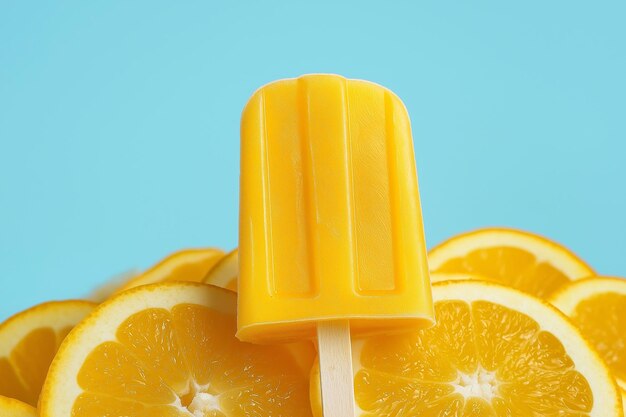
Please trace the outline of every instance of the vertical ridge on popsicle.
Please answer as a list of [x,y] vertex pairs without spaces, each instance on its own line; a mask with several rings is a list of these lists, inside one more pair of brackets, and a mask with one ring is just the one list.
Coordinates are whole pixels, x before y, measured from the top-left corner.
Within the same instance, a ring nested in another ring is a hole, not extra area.
[[313,180],[311,146],[310,140],[309,123],[310,116],[309,109],[309,92],[307,84],[304,79],[297,79],[297,98],[298,118],[297,122],[301,157],[303,174],[301,179],[302,183],[302,213],[304,228],[304,240],[303,244],[307,247],[309,251],[313,251],[313,257],[307,257],[305,267],[310,278],[310,289],[312,293],[317,293],[317,288],[316,267],[315,262],[317,249],[314,241],[315,225],[314,217],[315,215],[315,184]]
[[[260,205],[272,205],[271,218],[272,252],[273,274],[271,278],[271,296],[281,298],[295,297],[304,298],[313,296],[315,292],[313,269],[311,223],[307,211],[307,200],[311,189],[305,183],[310,175],[307,165],[310,161],[309,150],[305,143],[309,133],[303,132],[302,123],[306,116],[300,112],[300,89],[297,80],[290,80],[290,88],[286,90],[275,84],[264,90],[267,133],[263,139],[269,152],[267,169],[270,186],[269,195]],[[306,100],[306,90],[303,96]]]
[[[349,181],[347,161],[348,154],[345,117],[344,80],[338,77],[331,78],[315,76],[301,79],[308,87],[308,115],[309,141],[311,148],[311,164],[309,173],[315,180],[312,199],[315,203],[315,243],[316,281],[320,282],[333,276],[352,277],[354,269],[349,226],[344,219],[350,219],[349,207]],[[335,284],[344,291],[352,291],[352,280],[338,280]],[[327,286],[319,290],[334,297],[334,289]]]
[[[394,186],[397,190],[396,196],[397,208],[394,213],[394,221],[403,226],[398,228],[398,241],[402,247],[419,247],[418,235],[423,241],[424,237],[423,223],[420,217],[416,216],[412,213],[402,209],[402,207],[415,207],[417,212],[421,214],[421,207],[418,193],[411,192],[412,189],[418,189],[417,174],[410,120],[406,109],[401,100],[390,91],[386,90],[387,96],[392,106],[393,123],[391,125],[394,135],[396,178],[393,179]],[[401,268],[398,275],[402,278],[402,285],[408,286],[416,272],[425,277],[425,281],[414,281],[423,285],[429,284],[429,276],[427,259],[425,250],[419,250],[408,252],[400,250],[399,255]],[[398,172],[404,172],[408,174],[403,177],[399,177]],[[406,136],[406,140],[402,140],[402,135]]]
[[389,200],[390,210],[392,214],[391,219],[391,237],[390,241],[391,247],[391,253],[393,257],[393,270],[395,278],[395,286],[394,290],[401,290],[406,277],[406,270],[402,264],[402,260],[399,254],[402,251],[398,249],[403,247],[402,235],[399,229],[398,208],[398,197],[397,181],[399,180],[397,172],[397,152],[395,140],[394,107],[394,102],[388,90],[383,91],[385,126],[387,169],[387,173],[389,180]]
[[[259,142],[261,148],[262,160],[261,164],[262,168],[262,189],[263,197],[266,201],[270,201],[271,191],[271,186],[269,178],[269,152],[267,144],[268,131],[267,133],[266,99],[265,92],[261,90],[259,100],[259,112],[260,120],[259,131],[261,135]],[[263,205],[264,215],[264,237],[266,242],[265,246],[265,265],[267,276],[271,278],[271,282],[274,282],[275,273],[273,264],[274,260],[273,252],[272,221],[271,205],[267,204]]]
[[350,215],[348,221],[348,226],[350,250],[352,265],[352,284],[354,289],[358,288],[359,276],[359,265],[358,242],[356,203],[355,205],[354,168],[351,123],[351,112],[349,96],[348,80],[344,78],[342,82],[343,89],[342,96],[344,112],[343,118],[346,134],[344,136],[346,153],[345,157],[346,163],[346,172],[347,176],[346,193],[348,200],[348,204]]
[[384,89],[362,81],[353,81],[350,85],[351,112],[353,117],[351,121],[352,140],[354,144],[352,149],[353,165],[355,166],[354,181],[356,214],[355,218],[356,224],[357,252],[359,256],[358,269],[357,294],[370,295],[387,293],[395,290],[392,240],[391,235],[391,213],[389,201],[390,183],[388,168],[388,142],[386,136]]

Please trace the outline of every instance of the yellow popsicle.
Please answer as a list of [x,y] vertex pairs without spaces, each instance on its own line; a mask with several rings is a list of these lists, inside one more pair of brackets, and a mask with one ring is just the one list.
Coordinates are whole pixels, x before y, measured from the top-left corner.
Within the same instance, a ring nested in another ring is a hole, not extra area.
[[318,337],[323,404],[325,417],[354,415],[353,386],[350,352],[350,331],[357,335],[396,331],[427,326],[433,323],[433,310],[409,117],[403,103],[390,91],[376,84],[330,75],[310,75],[271,83],[257,90],[244,109],[241,126],[241,184],[239,254],[240,270],[237,337],[246,342],[275,343]]
[[241,162],[239,338],[252,342],[276,342],[315,336],[317,321],[349,319],[354,335],[430,324],[433,317],[429,278],[409,118],[403,103],[391,91],[370,82],[346,79],[335,75],[310,75],[271,83],[258,90],[249,101],[243,113],[241,128]]

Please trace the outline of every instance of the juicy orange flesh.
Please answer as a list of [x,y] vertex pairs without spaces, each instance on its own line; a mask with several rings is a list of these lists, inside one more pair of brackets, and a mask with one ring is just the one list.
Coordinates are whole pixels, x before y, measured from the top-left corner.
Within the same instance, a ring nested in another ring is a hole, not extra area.
[[55,332],[52,328],[42,327],[33,330],[20,340],[7,357],[0,357],[0,395],[16,399],[36,407],[42,386],[53,358],[62,340],[71,329],[65,329]]
[[234,314],[225,314],[199,305],[181,304],[170,310],[153,308],[131,315],[116,331],[117,340],[103,343],[90,353],[79,371],[78,382],[83,391],[73,405],[73,417],[83,417],[113,415],[136,416],[189,416],[194,398],[202,392],[217,397],[218,406],[203,411],[205,417],[234,417],[270,415],[275,416],[311,416],[308,398],[308,376],[302,372],[284,348],[252,345],[240,342],[235,337],[236,319]]
[[605,293],[596,295],[580,302],[577,306],[572,318],[581,330],[595,346],[597,350],[611,369],[616,377],[626,381],[626,295],[615,293]]
[[438,268],[435,272],[458,273],[471,273],[478,274],[539,297],[547,297],[563,285],[570,281],[568,277],[552,266],[543,262],[538,262],[534,255],[519,248],[502,246],[490,248],[478,249],[470,252],[463,257],[450,259]]
[[[574,369],[574,364],[557,338],[549,332],[543,331],[533,319],[519,312],[488,302],[441,301],[435,304],[437,323],[433,328],[405,335],[370,338],[365,341],[360,357],[362,368],[355,376],[356,401],[366,416],[464,416],[524,417],[533,416],[587,416],[593,405],[592,391],[583,375]],[[465,376],[478,376],[480,384],[469,382]]]

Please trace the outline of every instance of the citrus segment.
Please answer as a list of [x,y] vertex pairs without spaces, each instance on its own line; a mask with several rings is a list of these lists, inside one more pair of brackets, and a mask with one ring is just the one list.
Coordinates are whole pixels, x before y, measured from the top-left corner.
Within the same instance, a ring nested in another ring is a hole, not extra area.
[[189,371],[183,357],[182,352],[175,333],[174,319],[169,311],[162,309],[147,309],[128,318],[118,329],[116,333],[117,339],[122,345],[127,347],[130,353],[145,365],[147,371],[153,373],[160,372],[165,383],[176,391],[185,390],[189,383]]
[[214,248],[204,248],[202,249],[189,249],[176,252],[168,256],[146,271],[132,278],[119,288],[116,292],[124,291],[138,286],[170,281],[178,281],[201,282],[208,272],[224,255],[222,250]]
[[553,296],[550,301],[558,308],[571,318],[581,331],[590,341],[598,351],[612,371],[622,389],[626,389],[626,279],[603,277],[594,277],[571,283]]
[[[360,417],[392,416],[521,417],[535,416],[618,417],[622,415],[618,392],[607,369],[599,357],[573,326],[551,306],[519,291],[491,283],[478,281],[447,281],[433,286],[437,324],[431,328],[411,333],[356,340],[353,344],[355,395]],[[318,370],[314,369],[312,376],[312,406],[318,416],[320,412],[318,388]]]
[[189,417],[202,416],[224,417],[261,416],[307,416],[311,413],[308,398],[308,372],[304,372],[286,348],[279,346],[260,346],[243,343],[236,339],[236,294],[220,288],[196,283],[172,282],[140,287],[124,292],[104,303],[71,333],[61,347],[51,367],[41,398],[41,415],[46,417],[155,416]]
[[31,405],[36,406],[40,391],[52,360],[61,342],[72,328],[88,314],[96,306],[92,302],[78,300],[48,302],[28,309],[13,316],[0,325],[0,394],[17,399]]
[[235,249],[222,258],[208,273],[204,278],[202,282],[209,284],[214,285],[231,290],[237,291],[238,263],[238,250]]
[[0,395],[0,416],[7,417],[37,417],[36,409],[33,407],[27,404],[12,398],[5,397]]
[[518,289],[539,297],[547,297],[562,286],[573,280],[579,279],[593,274],[593,270],[568,249],[541,236],[517,230],[498,228],[487,228],[459,235],[452,238],[433,248],[429,253],[429,264],[432,271],[439,273],[468,273],[478,275]]

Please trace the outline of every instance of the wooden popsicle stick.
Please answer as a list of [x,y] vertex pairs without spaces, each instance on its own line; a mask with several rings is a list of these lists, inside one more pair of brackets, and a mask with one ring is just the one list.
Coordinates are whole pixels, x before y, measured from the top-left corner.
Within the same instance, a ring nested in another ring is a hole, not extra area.
[[350,326],[347,320],[331,321],[318,323],[317,331],[320,367],[322,404],[324,417],[354,417],[355,413],[354,398],[354,381],[352,365],[352,356],[350,334]]

